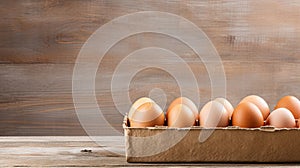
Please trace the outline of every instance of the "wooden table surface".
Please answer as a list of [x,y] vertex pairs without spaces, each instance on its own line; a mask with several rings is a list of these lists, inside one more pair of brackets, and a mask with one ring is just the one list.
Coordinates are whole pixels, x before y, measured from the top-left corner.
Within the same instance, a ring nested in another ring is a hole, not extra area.
[[124,155],[113,153],[104,149],[112,149],[120,153],[124,153],[124,138],[120,136],[113,136],[100,137],[98,143],[96,143],[86,136],[38,136],[32,137],[26,136],[20,137],[11,136],[9,137],[0,137],[0,163],[1,167],[165,167],[163,166],[172,167],[205,166],[206,167],[216,166],[221,167],[230,167],[234,166],[238,167],[259,166],[274,166],[278,167],[285,166],[298,166],[295,164],[227,164],[222,163],[216,164],[209,163],[185,164],[174,163],[168,164],[157,164],[135,163],[127,163]]

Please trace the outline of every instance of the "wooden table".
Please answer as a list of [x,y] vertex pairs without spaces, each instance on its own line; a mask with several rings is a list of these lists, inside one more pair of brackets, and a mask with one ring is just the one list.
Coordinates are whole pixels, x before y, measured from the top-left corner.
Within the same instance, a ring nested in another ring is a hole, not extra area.
[[[230,164],[212,164],[208,163],[202,164],[173,164],[175,163],[167,164],[157,164],[135,163],[127,163],[125,159],[124,155],[116,154],[104,149],[112,149],[121,153],[124,153],[124,142],[123,137],[118,136],[110,137],[112,136],[101,137],[97,144],[88,137],[84,136],[39,136],[31,137],[33,136],[19,137],[11,136],[9,137],[0,137],[0,163],[1,167],[159,167],[166,166],[171,167],[180,166],[184,167],[191,166],[212,166],[229,167],[236,166],[240,167],[249,166],[249,164],[240,164],[236,165]],[[270,165],[264,164],[260,164],[259,166],[297,166],[294,164],[290,164],[286,165],[282,164],[274,164]],[[250,166],[258,166],[257,164],[250,164]]]

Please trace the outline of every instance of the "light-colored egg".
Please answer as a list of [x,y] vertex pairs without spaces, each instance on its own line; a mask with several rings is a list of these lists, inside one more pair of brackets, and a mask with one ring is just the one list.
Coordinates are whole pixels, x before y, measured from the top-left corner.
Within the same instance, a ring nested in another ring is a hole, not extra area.
[[216,98],[215,101],[217,101],[223,105],[227,111],[229,118],[230,119],[231,119],[233,111],[234,111],[234,109],[232,105],[227,99],[223,98]]
[[135,110],[131,110],[130,112],[132,112],[128,114],[128,117],[130,124],[131,127],[153,127],[157,125],[159,125],[160,126],[164,124],[165,119],[163,110],[154,102],[146,102],[142,104],[138,106],[139,107]]
[[266,125],[271,125],[278,128],[292,128],[296,127],[296,124],[295,119],[293,115],[288,109],[284,108],[279,108],[271,112],[269,116],[266,121]]
[[300,117],[300,103],[298,99],[296,97],[292,96],[284,96],[286,97],[282,97],[278,102],[275,108],[276,109],[281,108],[285,108],[289,110],[293,115],[295,119],[299,119]]
[[128,113],[128,118],[132,118],[132,114],[134,114],[134,113],[138,108],[138,107],[147,102],[154,102],[153,100],[147,97],[142,97],[138,99],[132,104],[132,105]]
[[232,124],[233,126],[237,126],[245,128],[254,128],[259,127],[264,125],[264,119],[262,114],[260,110],[255,104],[248,102],[242,102],[244,103],[240,103],[235,109],[232,116]]
[[168,114],[170,110],[178,104],[183,104],[190,108],[194,115],[195,120],[198,120],[199,118],[198,109],[196,105],[195,105],[193,101],[186,97],[179,97],[177,98],[170,104],[168,108],[167,113]]
[[265,120],[269,115],[270,113],[270,110],[268,105],[266,101],[262,98],[256,95],[252,95],[245,97],[240,103],[246,102],[250,102],[257,106],[261,112]]
[[167,118],[168,126],[171,127],[190,127],[194,125],[195,125],[195,118],[194,114],[191,109],[187,106],[183,104],[176,104],[167,114]]
[[229,125],[229,115],[225,107],[225,106],[217,101],[211,101],[207,103],[206,103],[201,110],[199,116],[200,114],[200,126],[205,127],[225,127]]

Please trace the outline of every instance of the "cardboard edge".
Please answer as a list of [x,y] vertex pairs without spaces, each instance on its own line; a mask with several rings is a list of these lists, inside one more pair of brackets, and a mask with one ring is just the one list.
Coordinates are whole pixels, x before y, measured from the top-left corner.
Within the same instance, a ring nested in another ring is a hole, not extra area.
[[284,131],[289,130],[299,130],[300,132],[300,128],[276,128],[273,126],[268,125],[266,126],[262,126],[258,128],[244,128],[236,126],[218,127],[208,127],[194,126],[182,128],[171,127],[165,126],[157,126],[157,125],[153,127],[130,127],[130,124],[127,113],[124,117],[123,123],[122,125],[124,130],[154,130],[152,129],[164,130],[168,129],[169,130],[229,130],[244,130],[255,131],[260,130],[258,131],[272,132],[284,130]]

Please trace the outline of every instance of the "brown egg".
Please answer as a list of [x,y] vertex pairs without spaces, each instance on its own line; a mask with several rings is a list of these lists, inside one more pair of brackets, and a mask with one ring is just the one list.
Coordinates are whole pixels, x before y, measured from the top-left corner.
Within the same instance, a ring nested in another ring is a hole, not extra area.
[[256,95],[252,95],[245,97],[240,103],[246,102],[250,102],[257,106],[260,110],[265,120],[269,115],[270,113],[270,111],[269,107],[266,101],[262,98]]
[[225,127],[229,125],[229,115],[226,109],[222,104],[217,101],[211,101],[204,105],[200,112],[200,126],[205,127]]
[[168,126],[171,127],[190,127],[194,125],[195,123],[195,119],[194,114],[189,107],[183,104],[176,104],[167,114],[167,118]]
[[153,127],[156,125],[163,125],[165,119],[163,111],[155,102],[146,102],[141,105],[135,110],[130,110],[130,112],[128,115],[128,117],[130,124],[131,127]]
[[295,119],[296,119],[300,118],[300,103],[298,99],[296,97],[292,96],[286,96],[282,98],[281,98],[278,102],[275,108],[276,109],[281,108],[285,108],[289,110],[293,115]]
[[177,98],[170,104],[168,109],[167,112],[168,113],[172,108],[178,104],[183,104],[190,108],[193,113],[195,117],[195,120],[198,120],[199,118],[198,109],[196,105],[195,105],[193,101],[192,101],[186,97],[179,97]]
[[292,128],[296,127],[296,124],[295,119],[293,115],[288,109],[284,108],[279,108],[275,110],[271,112],[271,113],[267,119],[266,121],[266,125],[271,125],[278,128]]
[[231,119],[233,111],[234,111],[234,109],[230,102],[224,98],[216,98],[215,101],[217,101],[222,104],[225,108],[228,114],[229,118],[230,119]]
[[252,128],[259,127],[264,125],[264,119],[262,114],[258,107],[252,103],[248,102],[242,102],[244,103],[240,103],[235,109],[232,116],[232,124],[233,126],[237,126],[245,128]]

